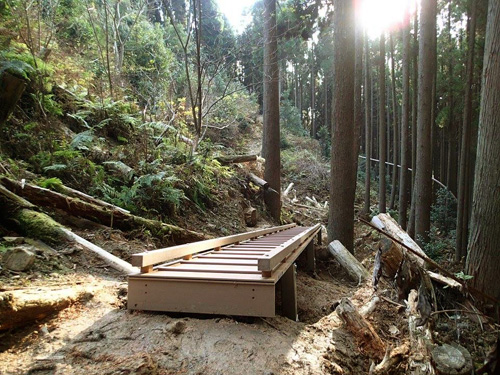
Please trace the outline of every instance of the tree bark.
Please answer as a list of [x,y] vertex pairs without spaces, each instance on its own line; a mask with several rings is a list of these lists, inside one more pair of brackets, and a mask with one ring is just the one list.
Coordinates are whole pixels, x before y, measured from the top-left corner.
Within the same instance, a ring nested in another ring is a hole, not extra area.
[[500,101],[500,46],[500,1],[489,1],[483,73],[483,83],[480,112],[477,157],[477,164],[475,173],[474,192],[472,215],[470,223],[471,229],[469,240],[467,264],[467,272],[474,277],[471,281],[473,286],[500,300],[500,284],[497,280],[500,272],[500,262],[498,262],[498,250],[500,246],[500,207],[499,193],[500,171],[498,164],[500,157],[500,113],[497,108]]
[[380,159],[379,168],[379,213],[386,213],[386,165],[385,165],[387,154],[386,147],[387,149],[386,119],[386,101],[385,70],[385,37],[383,32],[380,37],[379,47],[380,48],[379,63],[379,129],[378,133],[379,141],[379,161]]
[[276,221],[280,220],[281,210],[281,203],[280,194],[281,190],[280,175],[280,134],[279,111],[279,77],[276,18],[276,0],[264,0],[264,7],[264,106],[264,114],[263,145],[262,152],[265,159],[265,167],[264,178],[278,194],[266,195],[265,202],[271,215]]
[[355,186],[352,182],[353,169],[356,165],[354,149],[354,132],[352,128],[354,121],[354,106],[353,102],[354,94],[355,39],[354,30],[355,21],[354,16],[354,1],[335,0],[336,10],[333,15],[334,35],[333,93],[332,112],[334,121],[331,141],[331,164],[328,236],[330,242],[336,239],[342,242],[351,253],[353,249],[354,225],[354,208]]
[[468,42],[464,104],[464,108],[459,173],[457,208],[456,243],[455,261],[460,262],[466,257],[467,252],[469,225],[470,186],[469,182],[470,170],[470,156],[472,117],[472,87],[474,76],[474,53],[475,41],[476,19],[476,1],[470,0],[469,7],[470,16],[468,20],[469,25],[468,30]]
[[408,199],[410,191],[410,174],[408,170],[410,162],[409,116],[410,112],[410,83],[409,79],[410,75],[410,48],[409,11],[405,15],[403,30],[403,60],[402,64],[403,86],[402,114],[401,135],[401,166],[400,179],[399,202],[399,223],[403,230],[406,230],[407,224]]
[[431,116],[433,99],[432,97],[436,55],[435,37],[436,27],[436,0],[422,0],[421,4],[420,23],[421,36],[419,44],[419,57],[418,72],[419,76],[418,93],[417,147],[415,179],[415,197],[416,201],[415,210],[415,235],[418,241],[427,242],[429,237],[430,223],[430,214],[432,199],[432,159],[431,136]]

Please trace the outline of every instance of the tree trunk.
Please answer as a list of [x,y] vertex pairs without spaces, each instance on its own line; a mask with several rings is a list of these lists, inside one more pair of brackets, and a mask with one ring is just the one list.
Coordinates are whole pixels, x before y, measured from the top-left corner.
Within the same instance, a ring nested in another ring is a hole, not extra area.
[[314,55],[314,43],[311,52],[311,134],[312,138],[317,139],[317,123],[315,114],[316,98],[316,77]]
[[455,261],[460,262],[466,257],[467,252],[469,224],[470,186],[468,182],[471,173],[470,168],[470,145],[472,121],[472,87],[474,76],[474,54],[476,21],[476,1],[470,0],[469,7],[470,16],[468,20],[469,25],[468,30],[468,43],[466,75],[463,122],[460,157],[457,208],[456,242]]
[[411,201],[408,229],[408,233],[413,239],[415,236],[415,198],[414,194],[416,163],[416,157],[417,149],[416,151],[417,137],[417,119],[418,115],[417,113],[418,91],[418,12],[415,12],[414,21],[413,45],[412,54],[413,59],[412,74],[412,84],[413,88],[412,93],[412,113],[411,140],[412,144],[411,159],[412,168],[411,187],[410,193]]
[[418,72],[419,76],[418,93],[417,147],[417,162],[415,174],[415,197],[416,201],[415,210],[415,235],[418,241],[427,242],[430,228],[430,214],[432,199],[432,170],[431,127],[433,80],[435,68],[436,52],[435,40],[436,24],[436,0],[422,0],[421,4],[420,23],[421,36],[419,44],[419,57]]
[[392,174],[392,186],[389,206],[392,211],[395,206],[396,197],[398,194],[398,168],[397,166],[399,162],[399,128],[398,124],[396,88],[394,53],[393,39],[392,32],[390,35],[390,43],[391,65],[391,81],[392,97],[393,119],[393,162],[394,164]]
[[386,106],[385,79],[385,37],[383,32],[380,37],[379,72],[379,129],[378,133],[379,141],[379,161],[380,159],[379,168],[379,213],[386,213],[386,150],[387,145],[386,122],[386,111],[385,104]]
[[370,55],[368,39],[365,33],[365,88],[364,92],[365,96],[364,98],[365,108],[365,153],[366,157],[365,168],[365,192],[363,214],[367,216],[370,214],[370,202],[371,180],[371,163],[370,161],[372,153],[371,144],[372,140],[371,117],[371,108],[370,108],[372,100],[371,76]]
[[410,159],[409,128],[410,98],[410,84],[409,80],[410,72],[410,36],[409,23],[407,26],[405,22],[409,22],[409,13],[406,12],[403,30],[403,64],[402,68],[403,82],[402,120],[401,129],[401,166],[400,179],[399,202],[399,223],[403,230],[406,230],[407,226],[407,221],[408,199],[410,189],[410,174],[408,170]]
[[498,275],[500,271],[500,262],[498,262],[498,250],[500,246],[500,207],[499,191],[500,171],[498,164],[500,157],[500,113],[497,108],[500,101],[500,53],[500,2],[490,0],[489,4],[484,57],[482,99],[481,100],[477,156],[477,164],[475,173],[474,194],[471,222],[471,233],[469,239],[467,266],[467,274],[474,276],[471,281],[473,286],[500,300],[500,283],[498,283]]
[[353,167],[355,169],[354,136],[352,128],[354,121],[354,91],[355,39],[354,30],[355,22],[353,1],[335,0],[336,10],[333,15],[334,35],[333,95],[332,112],[334,117],[331,144],[331,164],[328,236],[330,242],[336,239],[342,242],[351,253],[353,250],[354,224],[354,208],[355,186],[352,182]]
[[265,166],[264,179],[269,182],[271,188],[275,190],[278,194],[267,195],[265,202],[272,217],[276,220],[280,220],[281,208],[281,203],[280,194],[281,190],[280,177],[280,135],[279,112],[279,77],[278,56],[276,22],[276,0],[264,0],[264,36],[265,40],[264,53],[264,104],[263,155],[265,159]]
[[363,31],[362,26],[358,21],[355,26],[355,65],[354,99],[354,134],[353,151],[355,159],[354,160],[354,166],[352,170],[352,183],[356,188],[357,182],[358,157],[360,146],[360,138],[363,121],[362,93],[363,73]]

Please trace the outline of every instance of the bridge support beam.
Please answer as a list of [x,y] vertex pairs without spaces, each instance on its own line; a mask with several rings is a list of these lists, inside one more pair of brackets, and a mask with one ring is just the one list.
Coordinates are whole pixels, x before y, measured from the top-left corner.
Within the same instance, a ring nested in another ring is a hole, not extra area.
[[286,317],[294,321],[298,321],[297,302],[296,273],[296,265],[293,263],[283,275],[281,279],[281,284],[282,314]]

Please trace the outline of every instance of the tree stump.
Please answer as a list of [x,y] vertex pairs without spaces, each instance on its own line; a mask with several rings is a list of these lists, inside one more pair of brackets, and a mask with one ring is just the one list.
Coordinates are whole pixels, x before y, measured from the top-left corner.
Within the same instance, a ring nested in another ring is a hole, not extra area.
[[256,209],[252,207],[247,207],[244,212],[244,216],[245,222],[248,227],[255,227],[257,224],[257,211]]
[[13,111],[17,103],[25,89],[26,85],[24,80],[8,73],[4,71],[0,78],[0,124],[3,124],[8,118]]

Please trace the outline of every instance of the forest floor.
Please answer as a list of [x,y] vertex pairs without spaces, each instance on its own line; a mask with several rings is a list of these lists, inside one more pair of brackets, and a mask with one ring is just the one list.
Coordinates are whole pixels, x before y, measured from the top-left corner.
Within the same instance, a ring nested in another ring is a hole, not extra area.
[[[375,293],[369,281],[361,286],[353,282],[339,265],[327,256],[324,245],[316,250],[319,257],[316,273],[310,274],[298,269],[297,287],[299,321],[295,322],[283,317],[259,318],[131,311],[126,310],[127,292],[126,278],[107,266],[103,261],[80,248],[61,245],[61,247],[38,254],[33,268],[28,272],[16,273],[0,269],[0,292],[27,290],[42,294],[49,290],[77,287],[86,291],[86,298],[53,315],[21,328],[0,333],[0,374],[230,374],[366,374],[372,361],[367,354],[359,350],[356,340],[344,327],[335,310],[340,299],[348,296],[358,308],[366,306],[375,295],[382,295],[396,301],[396,290],[383,280]],[[155,248],[154,240],[136,239],[120,231],[82,221],[67,220],[64,224],[72,228],[76,233],[99,246],[126,259],[131,254]],[[408,342],[408,321],[401,305],[381,299],[366,317],[389,347],[398,347]],[[235,195],[225,206],[211,213],[206,220],[184,218],[186,227],[215,234],[222,227],[235,232],[241,220],[241,197]],[[355,255],[372,272],[374,256],[380,237],[376,232],[357,223],[355,230]],[[455,328],[447,321],[449,335],[454,336],[457,324],[461,324],[461,333],[476,349],[473,359],[484,358],[495,336],[486,338],[476,331],[478,326],[463,327],[463,323],[455,322]],[[285,215],[305,225],[321,222],[326,224],[327,210],[294,206],[289,202],[284,207]],[[295,196],[316,193],[320,202],[326,196],[308,183],[308,176],[295,176],[284,176],[285,183],[296,182]],[[405,361],[393,368],[393,373],[405,374],[408,368]],[[272,226],[265,215],[259,214],[258,227]],[[250,140],[247,151],[258,152],[258,140]],[[206,226],[207,219],[213,224]]]

